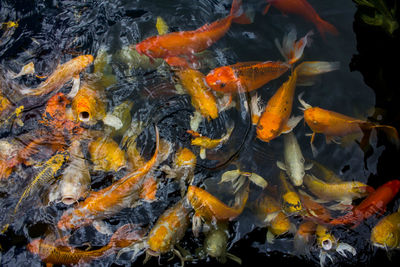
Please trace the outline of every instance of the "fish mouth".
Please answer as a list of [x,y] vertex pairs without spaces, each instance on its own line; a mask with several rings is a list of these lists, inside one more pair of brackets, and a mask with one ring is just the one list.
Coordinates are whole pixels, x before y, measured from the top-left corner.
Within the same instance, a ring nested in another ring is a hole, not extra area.
[[80,121],[84,122],[88,122],[90,120],[90,116],[91,117],[89,112],[87,111],[83,111],[81,112],[80,112],[78,116]]
[[75,203],[76,201],[77,203],[77,198],[75,196],[71,195],[66,195],[62,197],[61,202],[62,202],[67,205],[70,205]]
[[326,239],[322,241],[322,247],[323,249],[328,251],[328,250],[332,249],[332,241],[328,239]]

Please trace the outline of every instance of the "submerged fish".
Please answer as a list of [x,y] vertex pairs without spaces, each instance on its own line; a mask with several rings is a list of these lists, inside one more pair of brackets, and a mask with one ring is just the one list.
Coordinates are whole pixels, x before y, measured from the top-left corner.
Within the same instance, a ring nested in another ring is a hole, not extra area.
[[146,55],[151,59],[158,58],[165,58],[186,55],[192,57],[194,53],[200,52],[206,49],[221,38],[229,29],[232,22],[239,23],[250,23],[249,19],[245,18],[241,9],[241,0],[233,0],[232,7],[229,15],[226,17],[210,24],[206,24],[197,30],[191,31],[172,32],[162,35],[153,36],[146,39],[135,46],[138,53]]
[[279,179],[281,183],[281,190],[283,205],[283,211],[287,214],[295,214],[303,210],[299,195],[297,193],[294,189],[288,182],[286,179],[286,174],[282,171],[280,171]]
[[337,29],[333,25],[326,21],[322,19],[311,5],[305,0],[266,0],[268,4],[263,12],[263,15],[267,13],[271,5],[275,7],[285,14],[289,13],[293,13],[301,16],[311,22],[315,25],[322,36],[325,36],[326,31],[327,32],[336,36],[338,33]]
[[302,93],[299,96],[299,102],[302,104],[304,113],[304,120],[313,132],[310,143],[313,144],[316,133],[321,133],[325,135],[327,143],[333,141],[338,137],[343,137],[350,134],[361,133],[364,131],[370,131],[375,128],[378,129],[382,129],[395,144],[399,144],[399,137],[396,128],[386,125],[379,125],[366,121],[347,116],[336,112],[327,110],[317,107],[313,107],[306,103],[302,98]]
[[27,248],[31,253],[39,255],[42,261],[47,264],[68,265],[84,265],[95,259],[108,256],[114,254],[117,250],[142,240],[145,233],[144,229],[131,224],[127,224],[119,228],[113,235],[107,245],[99,249],[93,250],[83,250],[69,246],[60,245],[41,239],[37,239],[31,242],[27,246]]
[[159,145],[159,133],[157,127],[155,127],[156,137],[156,149],[152,158],[140,168],[134,172],[129,173],[119,180],[111,185],[96,192],[91,192],[89,196],[84,201],[79,203],[76,208],[68,210],[61,217],[57,225],[61,229],[75,229],[82,226],[88,225],[94,222],[108,217],[118,212],[124,208],[132,206],[139,198],[140,192],[145,176],[150,172],[157,160]]
[[303,183],[303,178],[305,174],[305,170],[308,170],[312,168],[312,164],[304,165],[305,161],[303,156],[299,145],[294,133],[292,132],[284,135],[284,163],[278,161],[277,164],[278,167],[283,170],[287,173],[290,179],[295,186],[301,186]]
[[56,179],[55,174],[59,171],[69,158],[69,152],[59,152],[53,156],[46,162],[44,164],[42,169],[35,177],[30,183],[20,198],[13,212],[16,213],[18,209],[21,202],[33,193],[36,193],[36,190],[40,189],[40,188],[52,183]]
[[35,89],[24,89],[19,92],[25,95],[43,95],[47,94],[51,92],[55,93],[67,82],[73,79],[75,84],[72,88],[79,88],[79,73],[92,63],[94,59],[92,55],[83,55],[72,59],[64,64],[59,66],[50,76]]
[[116,172],[120,170],[126,166],[125,151],[121,150],[119,146],[112,138],[106,137],[100,137],[90,143],[88,147],[89,152],[94,165],[94,170],[110,171],[114,171]]
[[366,196],[374,191],[373,188],[363,183],[357,181],[353,181],[336,183],[327,183],[320,180],[315,177],[316,176],[306,174],[304,179],[304,183],[309,190],[321,200],[330,201],[339,201],[346,205],[350,205],[353,199],[361,198]]
[[393,249],[400,248],[400,207],[398,211],[383,218],[375,225],[371,232],[371,241],[374,246],[381,247],[387,249]]

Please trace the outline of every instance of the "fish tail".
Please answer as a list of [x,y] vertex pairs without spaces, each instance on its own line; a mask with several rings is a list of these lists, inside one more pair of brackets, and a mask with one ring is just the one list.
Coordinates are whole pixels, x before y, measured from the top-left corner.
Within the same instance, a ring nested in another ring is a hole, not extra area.
[[314,61],[305,61],[296,67],[295,72],[297,73],[298,77],[297,81],[297,85],[302,86],[309,86],[314,84],[315,76],[325,73],[333,71],[339,69],[340,65],[339,62]]
[[116,248],[126,247],[130,245],[125,243],[131,243],[139,240],[142,239],[143,235],[144,235],[145,229],[144,229],[138,225],[134,224],[126,224],[122,226],[112,235],[109,244],[110,247],[118,247]]
[[253,22],[254,14],[253,15],[251,11],[244,12],[242,6],[242,1],[240,0],[233,0],[232,5],[230,12],[230,16],[232,16],[232,22],[239,24],[250,24]]
[[293,240],[294,249],[297,255],[309,255],[310,253],[310,243],[309,245],[310,240],[303,236],[304,235],[296,234]]
[[397,131],[394,127],[386,125],[374,125],[373,128],[378,128],[385,132],[390,142],[391,142],[397,146],[398,148],[400,145],[400,141],[399,136]]
[[315,24],[318,30],[321,34],[324,39],[325,37],[325,33],[327,32],[333,35],[338,35],[339,33],[338,31],[333,25],[326,21],[320,18],[318,18],[316,23]]

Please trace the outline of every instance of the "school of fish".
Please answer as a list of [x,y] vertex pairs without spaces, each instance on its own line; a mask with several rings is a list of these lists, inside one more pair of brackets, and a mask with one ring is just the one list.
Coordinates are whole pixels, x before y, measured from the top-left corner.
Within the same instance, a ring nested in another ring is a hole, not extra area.
[[[357,254],[355,246],[334,235],[336,227],[358,228],[371,217],[380,219],[371,230],[370,244],[387,250],[400,248],[400,210],[389,215],[385,209],[399,198],[400,176],[375,188],[356,179],[344,180],[317,161],[318,148],[315,144],[316,133],[325,135],[327,143],[340,143],[341,139],[350,136],[360,140],[360,147],[367,144],[372,130],[382,131],[395,146],[399,144],[397,128],[372,122],[306,103],[307,89],[300,93],[295,89],[299,86],[313,86],[316,77],[340,69],[339,63],[322,60],[301,61],[313,38],[338,38],[341,34],[332,24],[320,17],[315,9],[305,0],[267,0],[264,15],[273,7],[288,15],[295,14],[314,24],[319,34],[310,31],[298,39],[295,28],[289,31],[281,44],[277,42],[277,53],[283,57],[282,62],[262,58],[258,61],[243,61],[210,69],[203,68],[200,54],[210,49],[235,25],[257,23],[240,0],[233,0],[228,15],[195,29],[171,32],[163,19],[159,16],[155,25],[158,33],[129,46],[124,53],[135,53],[136,58],[143,61],[143,67],[155,70],[161,65],[174,82],[174,93],[189,96],[192,109],[185,135],[189,140],[185,146],[164,135],[156,114],[147,114],[148,118],[137,120],[134,97],[114,107],[105,89],[117,79],[107,72],[107,54],[99,49],[98,53],[68,57],[35,86],[29,88],[19,83],[21,77],[32,78],[35,73],[34,62],[27,63],[17,75],[0,67],[0,122],[1,126],[0,153],[0,179],[5,185],[24,178],[24,188],[20,188],[2,222],[2,234],[17,228],[16,221],[28,208],[51,207],[58,210],[46,232],[39,237],[28,239],[27,251],[48,265],[80,266],[101,258],[112,257],[116,260],[129,254],[132,260],[145,253],[145,263],[153,257],[164,258],[177,255],[183,267],[186,261],[203,260],[210,256],[221,263],[232,261],[241,264],[243,260],[227,251],[234,231],[234,221],[250,212],[255,218],[257,227],[266,229],[265,243],[272,244],[282,238],[293,238],[293,255],[308,256],[314,251],[321,267],[338,257],[348,258]],[[236,167],[218,175],[216,183],[209,185],[204,176],[199,176],[199,161],[219,161],[218,154],[226,151],[235,136],[235,124],[226,124],[224,130],[216,135],[198,126],[211,124],[236,107],[242,96],[248,94],[248,122],[254,130],[253,140],[266,147],[272,142],[283,142],[283,147],[272,167],[274,175],[246,171],[238,164],[227,165]],[[26,98],[43,100],[43,107],[34,130],[10,137],[7,133],[23,127]],[[121,217],[137,213],[130,211],[159,202],[162,211],[155,222],[115,224]],[[70,242],[71,237],[85,227],[91,227],[100,234],[106,235],[109,241],[98,248]],[[310,143],[315,160],[304,157],[296,136],[296,127],[302,119],[312,132]],[[269,99],[264,99],[260,89],[272,81],[281,81]],[[201,241],[195,253],[179,241],[190,235]],[[172,184],[178,189],[174,195],[161,193],[166,184]],[[294,115],[297,98],[300,104],[301,116]],[[11,87],[16,97],[7,98]],[[18,27],[18,22],[9,23],[6,27]]]

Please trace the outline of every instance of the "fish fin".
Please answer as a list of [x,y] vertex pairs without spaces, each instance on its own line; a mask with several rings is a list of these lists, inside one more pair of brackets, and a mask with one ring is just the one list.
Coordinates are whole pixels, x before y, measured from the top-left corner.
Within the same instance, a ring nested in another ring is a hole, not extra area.
[[267,4],[267,5],[262,12],[263,15],[266,15],[269,10],[271,6],[271,4]]
[[288,232],[292,234],[295,234],[297,232],[297,228],[295,224],[294,223],[290,223],[290,227]]
[[73,77],[73,84],[71,90],[67,95],[68,96],[66,97],[71,99],[75,97],[79,90],[80,86],[80,78],[79,74],[78,74]]
[[52,267],[55,265],[51,263],[45,263],[45,266],[48,267]]
[[240,265],[242,264],[242,260],[238,257],[228,252],[226,253],[226,257],[234,261]]
[[333,35],[338,35],[339,33],[338,31],[333,25],[319,17],[317,19],[316,26],[322,37],[325,38],[325,33],[327,32]]
[[111,114],[107,114],[103,119],[104,124],[112,127],[116,129],[114,130],[118,130],[121,129],[123,126],[123,124],[121,120],[117,117]]
[[281,162],[282,161],[277,161],[276,163],[278,168],[280,168],[282,170],[286,171],[287,169],[285,163]]
[[332,261],[330,262],[333,262],[333,259],[331,255],[329,255],[325,250],[324,252],[321,248],[319,256],[320,262],[320,267],[323,267],[325,263],[326,258],[328,258]]
[[203,161],[206,157],[206,149],[202,147],[200,149],[200,154],[199,154],[201,159],[203,159]]
[[218,183],[219,184],[225,182],[232,182],[238,178],[241,174],[240,170],[236,169],[237,170],[231,170],[226,172],[222,174],[221,179]]
[[264,189],[265,188],[268,186],[268,182],[262,177],[257,174],[253,173],[252,172],[250,176],[248,176],[249,180],[258,186]]
[[198,113],[197,109],[193,114],[193,116],[190,116],[190,127],[192,131],[196,132],[198,130],[199,126],[203,119],[203,117],[199,111]]
[[292,116],[288,121],[286,126],[283,128],[282,133],[288,133],[292,131],[297,125],[301,120],[304,117],[302,116]]
[[142,187],[140,194],[140,198],[150,202],[156,200],[157,186],[157,181],[151,176],[148,177],[144,179]]
[[281,211],[275,211],[277,212],[270,213],[267,215],[263,222],[268,224],[275,219],[280,212]]
[[34,64],[35,63],[31,62],[22,67],[20,72],[17,74],[9,70],[7,75],[11,77],[11,79],[14,79],[24,75],[33,74],[35,71]]
[[302,56],[304,51],[305,46],[310,44],[311,39],[308,37],[314,33],[310,30],[305,36],[298,41],[296,43],[297,34],[296,30],[294,28],[283,38],[282,45],[283,46],[280,46],[278,41],[275,40],[275,43],[283,56],[287,61],[287,63],[292,64],[293,64],[299,60]]
[[310,164],[306,164],[304,167],[304,170],[308,170],[312,169],[313,165],[313,163],[308,163]]
[[326,207],[330,210],[346,211],[349,211],[353,209],[353,207],[355,206],[351,205],[352,201],[351,199],[347,199],[347,200],[342,201],[339,203],[329,206]]
[[250,14],[252,13],[248,11],[246,12],[244,12],[242,8],[242,1],[240,0],[233,0],[231,10],[229,15],[233,17],[232,22],[239,24],[250,24],[253,22],[254,14]]
[[266,237],[267,241],[269,244],[273,244],[275,240],[275,237],[273,233],[269,230],[268,229]]
[[317,76],[324,73],[331,72],[340,68],[340,63],[338,62],[315,61],[305,61],[298,65],[295,70],[297,72],[298,76],[296,83],[297,86],[310,86],[314,84]]
[[385,132],[389,140],[390,141],[394,144],[395,144],[398,149],[400,146],[400,141],[399,136],[397,131],[394,127],[386,125],[374,125],[373,127],[378,129],[378,128]]
[[347,258],[347,256],[345,252],[350,252],[354,257],[357,254],[356,249],[350,245],[346,243],[339,243],[339,244],[336,249],[336,253],[337,252],[342,256],[346,258]]
[[168,30],[168,26],[162,17],[158,16],[156,20],[156,28],[159,35],[163,35],[167,33],[168,33],[169,29]]
[[104,223],[105,222],[100,220],[97,220],[93,221],[93,227],[99,232],[106,235],[112,235],[113,233],[110,229],[108,225]]
[[341,138],[333,136],[330,136],[326,135],[326,143],[329,144],[332,142],[336,144],[341,144],[340,139],[341,141]]

